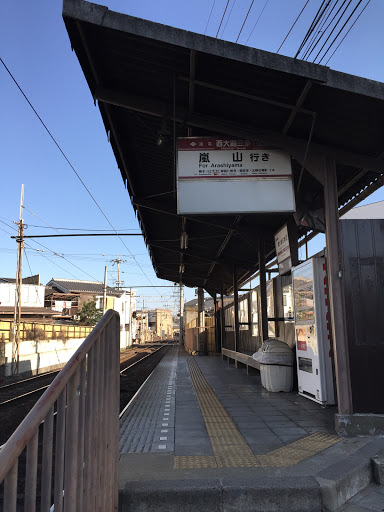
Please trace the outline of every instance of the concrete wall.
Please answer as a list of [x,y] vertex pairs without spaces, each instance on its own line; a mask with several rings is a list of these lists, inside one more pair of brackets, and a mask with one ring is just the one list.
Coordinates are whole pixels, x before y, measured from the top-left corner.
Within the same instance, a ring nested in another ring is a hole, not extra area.
[[[67,362],[77,349],[83,342],[85,338],[78,339],[70,339],[66,341],[59,340],[25,341],[21,341],[20,346],[19,373],[25,376],[31,375],[60,368]],[[11,365],[12,357],[12,342],[3,343],[3,351],[5,358],[5,363],[0,366],[0,379],[12,375],[12,369]]]

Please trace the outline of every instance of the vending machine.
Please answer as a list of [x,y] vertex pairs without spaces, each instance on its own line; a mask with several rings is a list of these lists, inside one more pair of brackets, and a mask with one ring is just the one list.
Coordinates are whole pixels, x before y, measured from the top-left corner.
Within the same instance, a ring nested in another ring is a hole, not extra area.
[[299,395],[300,394],[323,405],[331,405],[335,403],[328,314],[328,301],[325,260],[322,256],[309,259],[292,270],[293,282],[295,332]]

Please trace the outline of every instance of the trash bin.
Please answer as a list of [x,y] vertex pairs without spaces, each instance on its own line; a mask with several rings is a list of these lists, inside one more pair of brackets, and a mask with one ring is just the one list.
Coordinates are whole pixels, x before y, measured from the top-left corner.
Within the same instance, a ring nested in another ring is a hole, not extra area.
[[261,383],[269,392],[277,392],[281,391],[288,392],[292,390],[293,384],[293,352],[287,344],[279,340],[271,339],[264,342],[260,350],[253,355],[253,358],[260,362]]

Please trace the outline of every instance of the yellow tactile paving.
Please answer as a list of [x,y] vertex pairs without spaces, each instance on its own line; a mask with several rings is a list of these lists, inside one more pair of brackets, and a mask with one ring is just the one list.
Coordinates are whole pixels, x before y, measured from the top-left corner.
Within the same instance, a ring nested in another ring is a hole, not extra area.
[[212,468],[216,468],[217,466],[216,462],[215,457],[211,456],[175,456],[174,463],[174,469],[193,469]]
[[174,463],[174,469],[190,469],[236,467],[287,467],[292,466],[326,449],[340,441],[337,436],[324,433],[315,433],[264,455],[254,455],[252,451],[227,412],[204,377],[196,362],[192,358],[189,362],[189,368],[192,382],[206,426],[213,450],[215,456],[175,456]]

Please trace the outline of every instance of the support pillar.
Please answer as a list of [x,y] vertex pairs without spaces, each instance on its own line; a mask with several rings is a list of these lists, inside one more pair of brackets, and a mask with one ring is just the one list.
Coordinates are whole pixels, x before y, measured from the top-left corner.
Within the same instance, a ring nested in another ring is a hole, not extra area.
[[234,351],[237,352],[238,350],[240,338],[239,319],[239,312],[238,291],[238,287],[237,270],[236,265],[234,265],[233,270],[233,279],[234,301],[234,321],[235,325],[234,338]]
[[220,296],[221,300],[220,319],[220,323],[221,327],[220,331],[221,337],[221,351],[222,353],[222,349],[225,345],[225,324],[224,305],[224,289],[222,284],[221,287],[221,291]]
[[336,382],[339,414],[353,414],[348,347],[343,286],[341,238],[339,220],[336,166],[334,160],[326,158],[325,165],[324,202],[326,229],[327,269],[327,277],[329,301],[329,309],[331,320],[334,350]]
[[259,330],[262,342],[268,339],[268,327],[267,304],[266,279],[265,250],[265,246],[264,239],[262,235],[259,236],[258,247],[259,270],[260,288],[260,330]]
[[197,327],[201,328],[205,326],[205,321],[204,300],[204,289],[200,287],[198,289],[198,308]]
[[215,322],[215,354],[220,354],[221,352],[221,334],[220,311],[218,306],[218,302],[217,295],[215,292],[214,296],[214,300]]
[[197,345],[197,350],[200,355],[206,354],[206,347],[204,327],[205,327],[205,321],[204,298],[204,289],[200,287],[198,289],[198,307],[197,328],[198,326],[197,333],[198,338]]
[[179,343],[182,348],[184,345],[184,317],[183,319],[184,311],[184,286],[180,281],[180,306],[179,327]]

